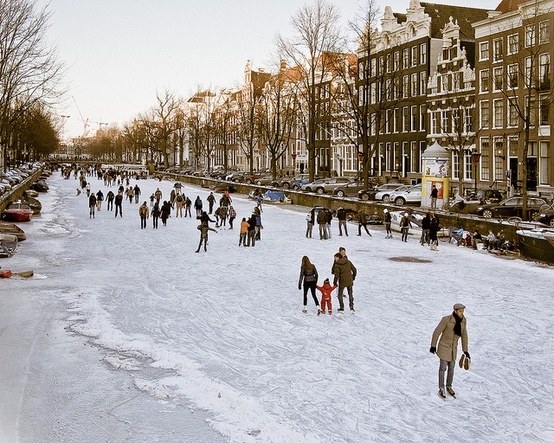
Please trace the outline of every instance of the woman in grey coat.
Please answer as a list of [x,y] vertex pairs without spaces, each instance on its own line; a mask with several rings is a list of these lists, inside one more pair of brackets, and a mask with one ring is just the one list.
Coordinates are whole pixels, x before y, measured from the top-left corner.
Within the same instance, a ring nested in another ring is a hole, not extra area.
[[445,384],[444,377],[446,369],[448,369],[446,384],[446,390],[451,396],[455,397],[455,393],[452,387],[455,363],[457,355],[458,340],[462,338],[462,349],[466,357],[470,360],[470,355],[468,351],[467,321],[464,315],[465,305],[457,303],[453,307],[453,313],[442,318],[439,324],[434,330],[431,343],[430,352],[434,354],[436,353],[440,360],[439,373],[439,396],[445,399]]

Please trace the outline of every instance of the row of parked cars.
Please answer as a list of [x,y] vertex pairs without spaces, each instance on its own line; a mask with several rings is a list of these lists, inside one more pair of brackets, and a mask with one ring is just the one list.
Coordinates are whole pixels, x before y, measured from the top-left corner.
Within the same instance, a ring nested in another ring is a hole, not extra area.
[[20,166],[6,169],[7,170],[0,169],[0,197],[5,194],[9,192],[16,186],[19,184],[40,167],[40,163],[26,163]]

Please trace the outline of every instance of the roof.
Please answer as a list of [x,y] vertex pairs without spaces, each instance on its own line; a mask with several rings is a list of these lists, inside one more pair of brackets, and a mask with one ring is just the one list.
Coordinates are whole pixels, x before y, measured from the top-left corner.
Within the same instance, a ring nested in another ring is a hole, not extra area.
[[517,10],[520,5],[527,2],[529,0],[502,0],[495,10],[503,13]]

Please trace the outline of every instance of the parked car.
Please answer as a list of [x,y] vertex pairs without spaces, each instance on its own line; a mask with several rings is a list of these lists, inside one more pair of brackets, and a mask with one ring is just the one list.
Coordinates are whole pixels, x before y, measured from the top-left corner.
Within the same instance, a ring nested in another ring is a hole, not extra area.
[[301,180],[306,180],[309,178],[309,174],[300,174],[293,177],[284,177],[277,181],[278,182],[274,185],[277,187],[281,187],[284,189],[289,189],[293,188],[294,183]]
[[333,195],[340,197],[353,197],[357,196],[359,191],[366,188],[365,187],[363,182],[354,181],[349,183],[343,184],[338,186],[333,189]]
[[396,189],[390,193],[389,197],[389,201],[394,203],[398,205],[403,205],[407,203],[414,204],[421,204],[422,194],[422,184],[411,186],[402,186]]
[[365,189],[358,192],[358,198],[365,201],[370,200],[377,200],[389,202],[389,198],[390,192],[403,185],[400,183],[388,183],[379,186],[374,189]]
[[548,204],[543,206],[544,207],[539,208],[539,211],[536,216],[536,220],[539,222],[554,228],[554,203],[549,205]]
[[244,176],[244,181],[246,184],[250,184],[255,183],[255,181],[263,177],[264,177],[265,174],[248,174]]
[[269,174],[261,177],[255,180],[255,184],[259,185],[260,186],[273,186],[273,185],[276,181],[273,177],[273,176]]
[[332,192],[335,187],[349,183],[354,182],[353,178],[349,177],[335,177],[331,178],[323,178],[307,184],[302,187],[303,192],[315,192],[321,195],[327,193]]
[[308,183],[309,183],[309,176],[307,173],[306,176],[301,178],[293,183],[292,185],[292,189],[296,190],[300,190],[302,186]]
[[[523,196],[515,196],[506,199],[496,204],[492,204],[480,205],[477,209],[475,214],[488,218],[499,218],[520,217],[526,219],[523,215]],[[531,218],[533,214],[539,212],[541,206],[547,204],[543,198],[530,197],[527,200],[527,209]]]

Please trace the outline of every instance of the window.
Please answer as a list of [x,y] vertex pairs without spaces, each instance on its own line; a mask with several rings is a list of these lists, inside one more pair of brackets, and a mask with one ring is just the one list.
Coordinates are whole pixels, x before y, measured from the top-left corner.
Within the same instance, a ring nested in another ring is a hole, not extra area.
[[502,137],[494,137],[494,179],[498,181],[503,181],[505,176],[504,173],[504,141]]
[[534,24],[530,24],[532,25],[527,25],[525,28],[525,47],[531,47],[535,45],[536,41],[535,31],[535,27]]
[[537,122],[537,114],[536,101],[534,97],[532,97],[526,96],[524,100],[524,112],[525,118],[529,120],[529,125],[531,126],[535,126]]
[[377,60],[376,58],[372,58],[371,61],[371,71],[370,75],[378,75],[377,68]]
[[499,128],[503,127],[503,101],[502,99],[498,99],[493,101],[493,108],[494,128]]
[[480,179],[484,181],[490,181],[490,142],[488,138],[481,138],[480,143],[481,144],[480,149],[481,154],[480,161],[481,170]]
[[420,126],[419,130],[422,131],[426,131],[426,114],[425,105],[421,105],[420,108]]
[[543,21],[539,23],[539,44],[549,43],[550,39],[550,23],[547,21]]
[[548,185],[550,182],[550,177],[548,172],[549,170],[548,166],[549,154],[549,142],[540,142],[539,151],[540,156],[539,169],[539,176],[540,184]]
[[425,65],[427,62],[427,47],[426,43],[422,43],[419,47],[419,64],[421,65]]
[[372,83],[368,86],[370,86],[370,101],[372,104],[377,103],[376,90],[376,84],[374,83]]
[[417,131],[418,129],[418,110],[417,106],[412,106],[411,109],[411,123],[410,121],[411,127],[411,131]]
[[513,89],[517,88],[518,86],[518,65],[516,64],[510,64],[512,65],[508,65],[508,86]]
[[385,132],[387,133],[391,133],[392,131],[392,111],[391,109],[387,109],[385,113],[385,128],[386,128]]
[[402,87],[403,93],[403,98],[408,98],[410,89],[409,79],[408,75],[404,75],[403,78],[403,83]]
[[493,40],[493,49],[494,61],[498,61],[503,59],[503,40],[501,38]]
[[438,74],[437,75],[437,93],[439,93],[443,92],[443,84],[442,75]]
[[525,88],[529,88],[533,86],[532,73],[532,66],[533,66],[531,57],[526,57],[524,61],[524,76],[525,82],[524,86]]
[[391,100],[392,98],[392,82],[390,78],[389,78],[385,80],[385,96],[387,101]]
[[417,46],[413,46],[411,49],[411,66],[417,66],[418,58],[418,48]]
[[481,42],[479,45],[479,60],[481,61],[490,59],[489,58],[489,42]]
[[409,130],[409,108],[407,107],[403,107],[402,110],[402,121],[403,119],[402,126],[402,132],[408,132]]
[[513,127],[517,127],[518,125],[518,115],[517,98],[510,98],[508,102],[508,126]]
[[453,151],[452,155],[453,159],[453,178],[455,179],[459,179],[459,155],[457,151]]
[[400,68],[400,54],[397,50],[395,53],[394,51],[393,62],[393,69],[396,73]]
[[489,71],[490,70],[487,69],[480,71],[480,92],[488,92],[489,90]]
[[540,54],[539,59],[539,89],[543,90],[550,88],[550,80],[549,76],[550,66],[550,54]]
[[418,74],[416,73],[412,73],[411,76],[411,96],[414,97],[418,95]]
[[402,52],[402,67],[403,69],[407,69],[409,65],[409,51],[406,47]]
[[494,68],[493,72],[494,78],[494,89],[495,91],[499,91],[503,90],[504,85],[503,84],[503,68],[501,67],[496,67],[498,68]]
[[464,179],[467,180],[472,180],[473,178],[473,165],[471,152],[467,151],[464,151]]
[[481,128],[489,128],[490,123],[489,108],[489,102],[486,100],[480,102],[480,124]]
[[386,70],[387,73],[390,73],[392,68],[392,54],[390,53],[388,54],[387,54],[385,58]]
[[548,125],[549,123],[549,117],[550,99],[548,95],[541,95],[539,99],[540,100],[539,107],[539,115],[540,125]]
[[424,71],[423,71],[419,73],[419,87],[420,95],[425,95],[427,90],[426,72]]
[[438,134],[440,133],[439,128],[438,117],[438,113],[437,111],[433,111],[432,113],[431,111],[431,133],[434,134]]
[[463,114],[464,122],[463,131],[464,133],[468,133],[472,132],[472,118],[473,108],[463,108]]
[[518,54],[519,47],[518,49],[519,44],[519,34],[512,34],[507,37],[508,46],[507,51],[508,49],[508,55]]
[[450,127],[449,123],[450,123],[448,111],[441,111],[441,132],[444,134],[448,134],[450,131]]

